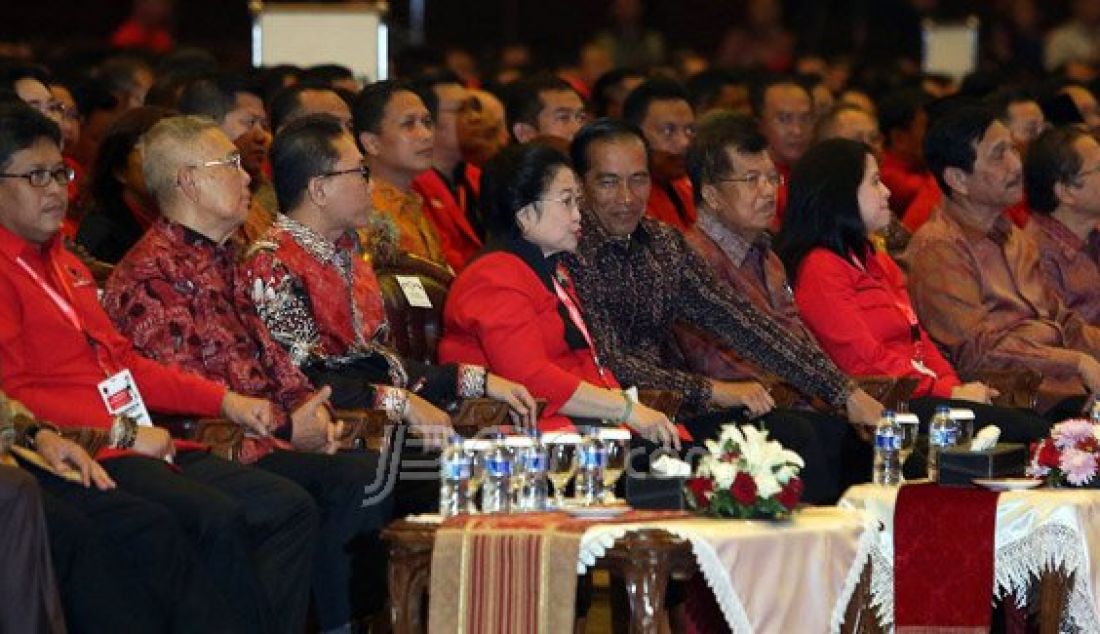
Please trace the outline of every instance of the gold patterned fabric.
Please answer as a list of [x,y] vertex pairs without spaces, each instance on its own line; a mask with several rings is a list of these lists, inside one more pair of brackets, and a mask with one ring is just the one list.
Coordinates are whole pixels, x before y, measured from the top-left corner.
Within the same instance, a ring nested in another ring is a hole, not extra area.
[[[373,191],[372,200],[375,213],[387,217],[397,230],[397,247],[401,250],[427,259],[446,267],[448,266],[443,250],[441,240],[423,212],[423,201],[421,196],[413,191],[403,191],[391,183],[376,177],[372,177]],[[360,234],[364,244],[372,244],[378,240],[365,229],[361,229]]]

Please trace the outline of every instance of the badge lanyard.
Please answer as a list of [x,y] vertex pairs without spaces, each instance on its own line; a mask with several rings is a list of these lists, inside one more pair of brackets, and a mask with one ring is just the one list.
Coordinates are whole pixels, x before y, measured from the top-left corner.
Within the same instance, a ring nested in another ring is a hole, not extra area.
[[605,386],[611,388],[606,371],[599,357],[593,340],[584,321],[581,313],[575,301],[559,282],[556,275],[552,276],[555,293],[566,308],[571,320],[580,332],[588,345],[594,364],[601,379]]
[[[911,306],[893,297],[892,291],[891,296],[896,308],[901,312],[908,322],[913,350],[912,367],[919,373],[930,377],[938,380],[938,374],[924,363],[923,346],[919,321]],[[869,274],[864,266],[853,256],[852,261],[855,266],[865,273]]]

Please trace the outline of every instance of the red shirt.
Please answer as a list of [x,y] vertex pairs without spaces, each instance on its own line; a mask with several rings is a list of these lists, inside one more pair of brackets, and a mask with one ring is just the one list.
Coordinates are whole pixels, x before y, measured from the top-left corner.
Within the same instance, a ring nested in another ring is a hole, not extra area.
[[683,231],[690,229],[695,224],[697,213],[694,202],[693,189],[690,180],[686,175],[667,183],[661,183],[655,179],[651,181],[650,195],[647,202],[646,215]]
[[890,190],[889,205],[892,211],[900,217],[907,215],[907,210],[927,181],[934,179],[928,170],[907,160],[888,150],[882,152],[882,160],[880,168],[882,182]]
[[444,335],[438,347],[439,363],[461,362],[486,366],[491,372],[526,386],[533,396],[548,401],[540,427],[546,430],[570,426],[567,418],[557,413],[561,406],[570,399],[583,380],[601,387],[619,387],[610,370],[604,369],[603,378],[597,368],[591,349],[570,346],[566,337],[566,325],[559,308],[561,303],[557,296],[523,258],[510,252],[496,251],[478,258],[465,269],[452,284],[444,312]]
[[775,166],[782,179],[782,182],[776,191],[776,215],[772,222],[772,230],[777,231],[780,229],[785,212],[789,195],[789,185],[791,168],[789,164],[774,161]]
[[441,239],[445,258],[454,271],[459,272],[482,247],[482,241],[470,223],[469,214],[479,192],[481,170],[475,166],[466,163],[464,173],[464,182],[458,185],[458,199],[436,169],[428,169],[412,181],[412,189],[421,195],[425,214]]
[[[0,226],[0,254],[4,261],[0,271],[0,382],[9,396],[24,403],[35,415],[63,427],[89,426],[108,429],[112,421],[95,387],[109,375],[129,368],[149,409],[157,412],[217,417],[227,389],[222,385],[145,358],[136,352],[130,342],[115,329],[98,302],[96,287],[88,269],[54,237],[42,249]],[[76,328],[38,283],[16,262],[20,259],[69,302],[88,336]],[[90,346],[88,337],[98,343]]]
[[111,37],[111,45],[115,48],[138,48],[161,54],[171,52],[175,45],[174,39],[166,29],[160,28],[148,28],[140,24],[136,20],[130,19],[118,27]]
[[[904,274],[887,254],[874,252],[862,267],[822,247],[810,252],[800,265],[794,288],[794,295],[803,321],[838,367],[850,375],[861,376],[872,375],[905,376],[920,379],[913,396],[950,397],[952,388],[960,384],[958,376],[917,321],[906,287]],[[919,358],[937,378],[918,372],[912,361]],[[914,326],[919,336],[916,342],[912,337]]]

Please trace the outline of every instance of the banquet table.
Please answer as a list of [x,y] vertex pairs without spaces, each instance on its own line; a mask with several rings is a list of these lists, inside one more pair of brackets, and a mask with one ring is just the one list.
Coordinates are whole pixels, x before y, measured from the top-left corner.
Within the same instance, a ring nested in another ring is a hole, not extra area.
[[[1100,555],[1100,490],[1038,488],[1003,492],[997,502],[994,541],[994,598],[1015,597],[1018,604],[1024,603],[1034,579],[1039,579],[1040,627],[1043,633],[1065,631],[1100,632],[1100,566],[1094,565]],[[881,523],[878,546],[870,550],[872,561],[871,593],[881,624],[892,625],[894,600],[894,511],[899,488],[866,484],[850,488],[838,504],[840,508],[865,511]]]
[[[732,632],[875,632],[878,626],[868,600],[871,577],[868,561],[882,557],[873,552],[878,546],[877,524],[864,513],[837,508],[809,507],[798,511],[787,521],[729,520],[689,517],[656,521],[594,522],[582,529],[576,551],[575,573],[583,574],[592,568],[604,568],[624,580],[628,593],[631,632],[656,632],[668,578],[686,579],[699,572],[712,591],[726,623]],[[421,598],[428,585],[439,522],[400,520],[382,534],[390,546],[391,625],[398,634],[423,631]],[[457,614],[444,622],[433,615],[434,631],[472,631]]]

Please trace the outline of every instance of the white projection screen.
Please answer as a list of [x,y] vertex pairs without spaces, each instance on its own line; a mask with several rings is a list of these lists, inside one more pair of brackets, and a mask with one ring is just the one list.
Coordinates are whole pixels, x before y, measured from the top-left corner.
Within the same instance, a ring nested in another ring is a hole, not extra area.
[[978,60],[979,34],[979,20],[973,17],[963,22],[953,23],[938,23],[928,20],[922,23],[923,56],[922,63],[922,70],[927,73],[935,73],[944,74],[960,80],[966,75],[976,69]]
[[339,64],[350,68],[358,78],[369,81],[387,78],[387,28],[379,5],[368,3],[323,4],[319,3],[283,3],[273,4],[254,2],[250,6],[253,16],[252,39],[252,62],[255,67],[288,64],[304,67],[321,64]]

